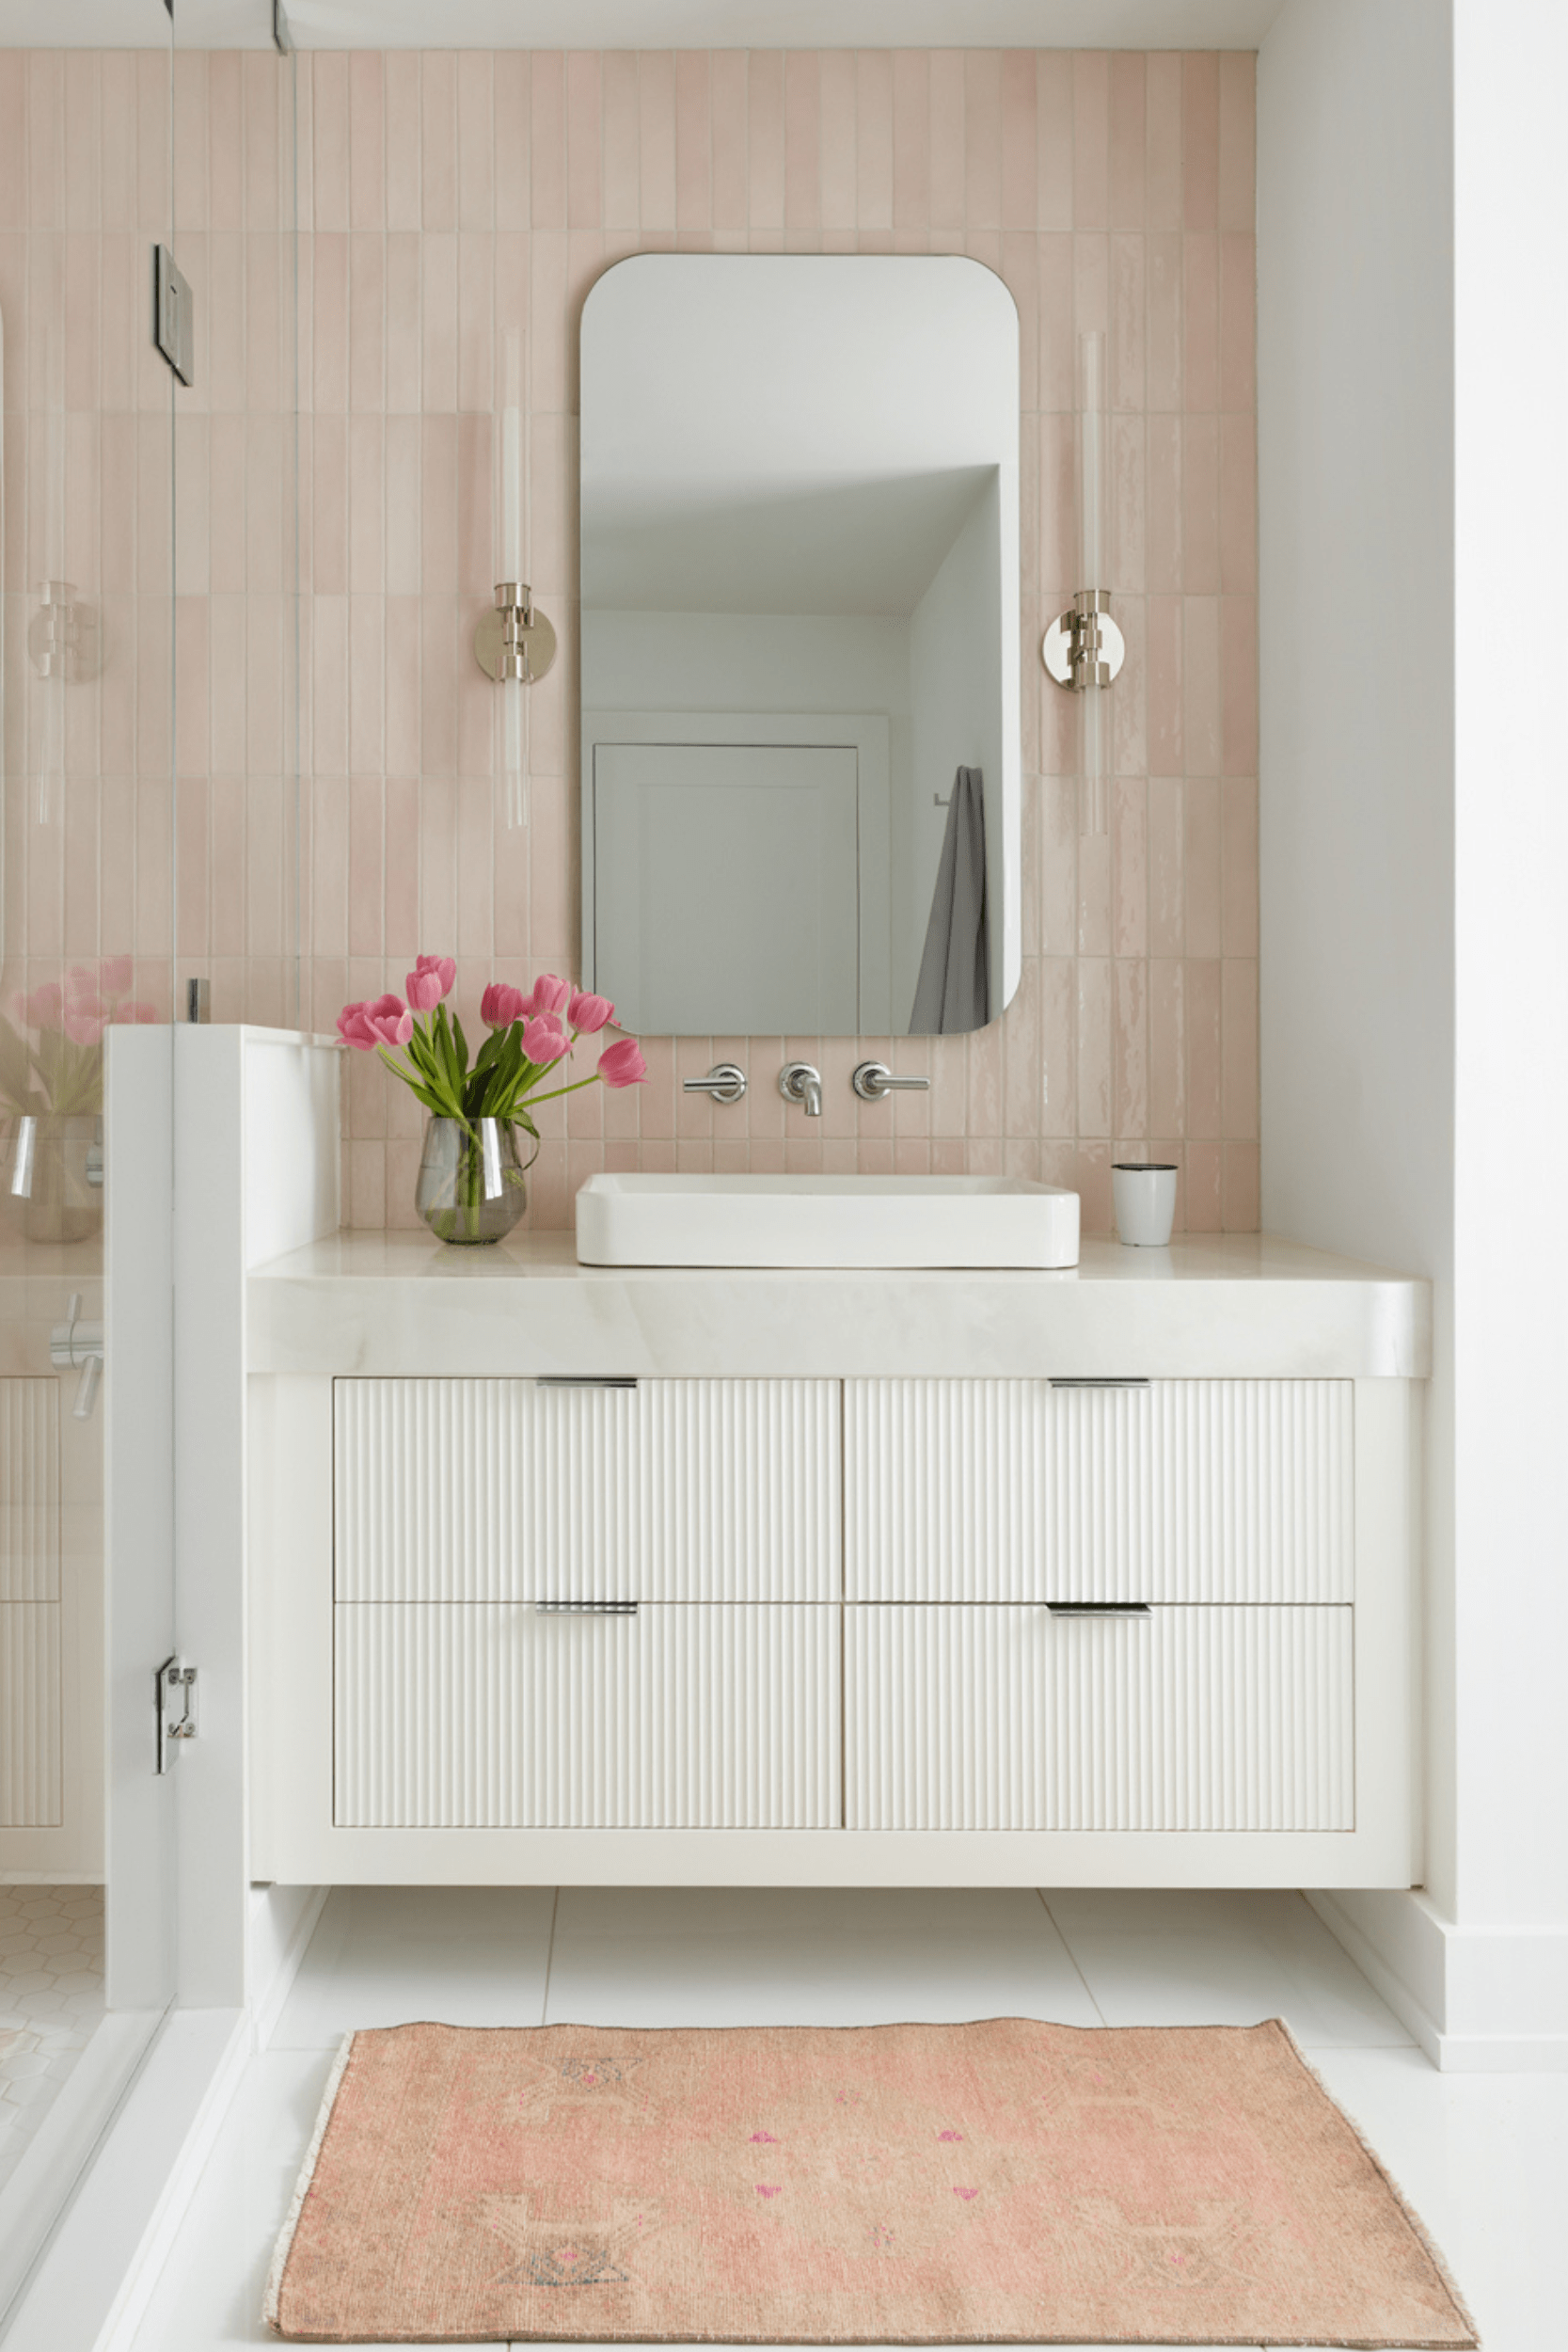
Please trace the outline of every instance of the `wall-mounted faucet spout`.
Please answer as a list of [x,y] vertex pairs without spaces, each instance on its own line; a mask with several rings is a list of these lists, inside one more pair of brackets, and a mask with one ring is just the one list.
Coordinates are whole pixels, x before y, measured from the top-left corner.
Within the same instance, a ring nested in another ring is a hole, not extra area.
[[819,1118],[821,1114],[821,1082],[819,1071],[808,1063],[797,1061],[786,1064],[781,1071],[779,1080],[780,1092],[786,1101],[802,1105],[808,1117]]

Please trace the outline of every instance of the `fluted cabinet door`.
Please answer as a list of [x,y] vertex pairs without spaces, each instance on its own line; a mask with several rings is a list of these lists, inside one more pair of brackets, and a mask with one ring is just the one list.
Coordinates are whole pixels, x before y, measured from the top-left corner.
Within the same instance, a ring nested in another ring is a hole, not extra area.
[[846,1609],[847,1820],[849,1828],[890,1830],[1348,1830],[1354,1827],[1352,1610],[1347,1607],[1172,1607],[1139,1617],[1056,1618],[1044,1607],[893,1605]]
[[625,1616],[543,1615],[528,1605],[340,1604],[336,1613],[335,1820],[341,1827],[834,1828],[841,1822],[840,1609],[825,1605],[655,1605]]
[[55,1602],[0,1602],[0,1828],[58,1827],[63,1820],[62,1673],[59,1604]]
[[338,1601],[388,1602],[566,1599],[806,1601],[837,1599],[840,1589],[840,1431],[838,1383],[808,1380],[677,1380],[555,1386],[527,1380],[351,1379],[335,1383],[335,1589]]
[[60,1553],[59,1383],[55,1378],[0,1377],[0,1828],[57,1827],[63,1820],[62,1686]]
[[1128,1386],[1054,1386],[1047,1380],[856,1379],[845,1383],[846,1596],[852,1601],[1016,1602],[1039,1599],[1163,1602],[1342,1602],[1354,1597],[1354,1383],[1335,1380],[1155,1380]]
[[59,1381],[55,1378],[0,1377],[0,1602],[53,1602],[60,1599]]

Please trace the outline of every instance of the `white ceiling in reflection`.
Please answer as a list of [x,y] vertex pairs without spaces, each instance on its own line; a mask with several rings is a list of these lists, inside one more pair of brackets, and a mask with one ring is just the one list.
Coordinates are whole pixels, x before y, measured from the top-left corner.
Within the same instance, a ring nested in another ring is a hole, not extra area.
[[793,479],[785,491],[765,482],[695,482],[641,495],[610,491],[595,500],[582,551],[581,599],[585,609],[901,616],[914,612],[994,469],[978,468],[895,477]]

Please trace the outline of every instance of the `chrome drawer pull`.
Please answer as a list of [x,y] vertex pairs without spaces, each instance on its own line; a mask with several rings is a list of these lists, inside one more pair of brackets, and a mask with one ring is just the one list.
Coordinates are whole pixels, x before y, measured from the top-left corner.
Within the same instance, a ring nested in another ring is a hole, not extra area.
[[1056,1377],[1050,1378],[1049,1384],[1053,1390],[1147,1390],[1149,1385],[1148,1377]]
[[535,1604],[536,1613],[542,1615],[637,1616],[640,1605],[638,1601],[538,1600]]
[[553,1375],[541,1375],[535,1377],[535,1387],[541,1389],[594,1389],[636,1390],[639,1384],[636,1376]]
[[1060,1602],[1046,1604],[1049,1613],[1058,1617],[1121,1618],[1147,1619],[1151,1615],[1150,1605],[1142,1603]]

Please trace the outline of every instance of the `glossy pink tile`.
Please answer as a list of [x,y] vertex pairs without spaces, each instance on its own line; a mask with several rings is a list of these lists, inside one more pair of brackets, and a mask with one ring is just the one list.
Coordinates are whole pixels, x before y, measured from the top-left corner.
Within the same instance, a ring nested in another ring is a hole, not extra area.
[[1073,60],[1069,53],[1042,49],[1036,56],[1037,112],[1037,226],[1041,231],[1069,230],[1074,226],[1073,189],[1074,158],[1073,93]]
[[1257,439],[1255,419],[1250,412],[1223,415],[1219,420],[1219,456],[1218,517],[1220,586],[1230,593],[1253,593],[1257,585]]
[[1148,135],[1147,87],[1148,59],[1139,52],[1114,52],[1109,60],[1108,219],[1112,229],[1141,231],[1146,226],[1146,176]]
[[929,52],[930,127],[930,220],[933,230],[960,230],[964,228],[967,177],[965,145],[966,81],[964,54],[955,49]]
[[1190,230],[1213,230],[1218,225],[1220,109],[1219,57],[1213,53],[1187,52],[1181,59],[1181,124],[1183,199],[1183,226]]
[[1220,767],[1227,775],[1257,773],[1259,735],[1259,662],[1257,600],[1252,596],[1227,596],[1219,604],[1220,659],[1222,680],[1222,746]]
[[1103,230],[1110,225],[1109,168],[1110,161],[1110,60],[1104,52],[1077,52],[1072,56],[1073,167],[1073,225],[1078,230]]
[[1221,230],[1254,230],[1256,201],[1256,55],[1245,51],[1224,52],[1218,59],[1217,165],[1217,220]]
[[821,227],[818,60],[815,52],[791,50],[784,58],[784,226],[794,235],[816,230]]

